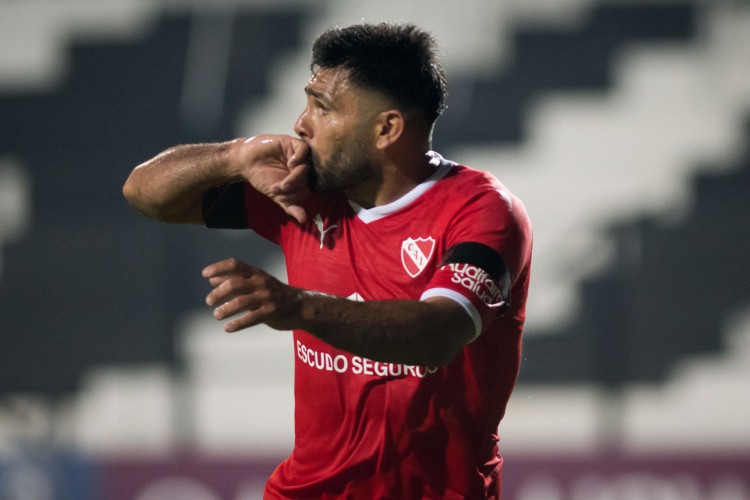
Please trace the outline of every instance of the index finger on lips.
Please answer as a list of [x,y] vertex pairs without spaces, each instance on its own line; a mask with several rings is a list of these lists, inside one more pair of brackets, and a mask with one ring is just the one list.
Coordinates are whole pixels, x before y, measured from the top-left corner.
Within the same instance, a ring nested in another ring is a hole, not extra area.
[[288,156],[287,163],[287,167],[291,169],[298,165],[307,163],[307,158],[311,149],[308,144],[300,139],[291,138],[290,143],[292,154]]

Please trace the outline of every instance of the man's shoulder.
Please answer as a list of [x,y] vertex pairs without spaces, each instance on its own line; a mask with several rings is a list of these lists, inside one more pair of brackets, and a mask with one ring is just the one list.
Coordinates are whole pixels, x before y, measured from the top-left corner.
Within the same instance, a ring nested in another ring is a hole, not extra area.
[[[499,202],[516,198],[500,181],[494,174],[488,171],[473,168],[463,164],[455,163],[449,173],[441,179],[439,183],[442,189],[448,191],[452,194],[451,198],[462,199],[471,199],[475,200],[480,197],[485,197],[496,198]],[[498,199],[498,193],[502,194]]]
[[447,174],[439,180],[448,184],[473,186],[479,189],[495,189],[502,186],[498,178],[492,172],[472,167],[462,163],[456,162],[449,162],[451,167]]
[[529,224],[528,216],[523,201],[502,183],[492,172],[470,167],[464,164],[454,163],[453,168],[438,184],[442,187],[435,191],[436,198],[444,200],[444,204],[451,205],[450,209],[456,211],[466,210],[470,212],[483,211],[489,211],[496,217],[513,219],[519,224]]

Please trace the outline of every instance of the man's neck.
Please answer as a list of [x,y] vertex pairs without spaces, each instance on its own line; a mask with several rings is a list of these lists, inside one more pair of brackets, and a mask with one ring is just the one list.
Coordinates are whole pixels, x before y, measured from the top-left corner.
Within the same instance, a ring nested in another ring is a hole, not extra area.
[[401,162],[385,162],[379,170],[379,174],[366,182],[345,190],[345,195],[352,201],[365,208],[371,208],[388,204],[399,199],[409,192],[432,175],[436,169],[430,162],[431,158],[425,152]]

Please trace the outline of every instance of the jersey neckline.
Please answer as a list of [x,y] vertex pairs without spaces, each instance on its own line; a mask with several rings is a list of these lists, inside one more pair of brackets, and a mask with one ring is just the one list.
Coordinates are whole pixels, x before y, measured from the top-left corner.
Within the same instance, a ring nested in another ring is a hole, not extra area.
[[367,209],[350,200],[348,202],[358,218],[366,224],[379,220],[404,208],[420,197],[434,185],[438,181],[444,177],[453,167],[455,163],[445,159],[440,154],[430,150],[427,154],[431,158],[429,163],[435,168],[433,174],[404,195],[398,199],[387,204]]

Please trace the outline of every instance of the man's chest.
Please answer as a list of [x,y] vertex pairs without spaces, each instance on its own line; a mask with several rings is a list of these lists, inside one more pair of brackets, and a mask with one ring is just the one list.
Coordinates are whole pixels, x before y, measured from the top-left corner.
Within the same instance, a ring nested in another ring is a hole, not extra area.
[[283,245],[290,285],[360,300],[380,300],[402,298],[418,298],[434,271],[444,252],[445,226],[440,221],[427,219],[423,217],[393,217],[366,223],[356,217],[337,217],[317,212],[308,225],[289,235]]

